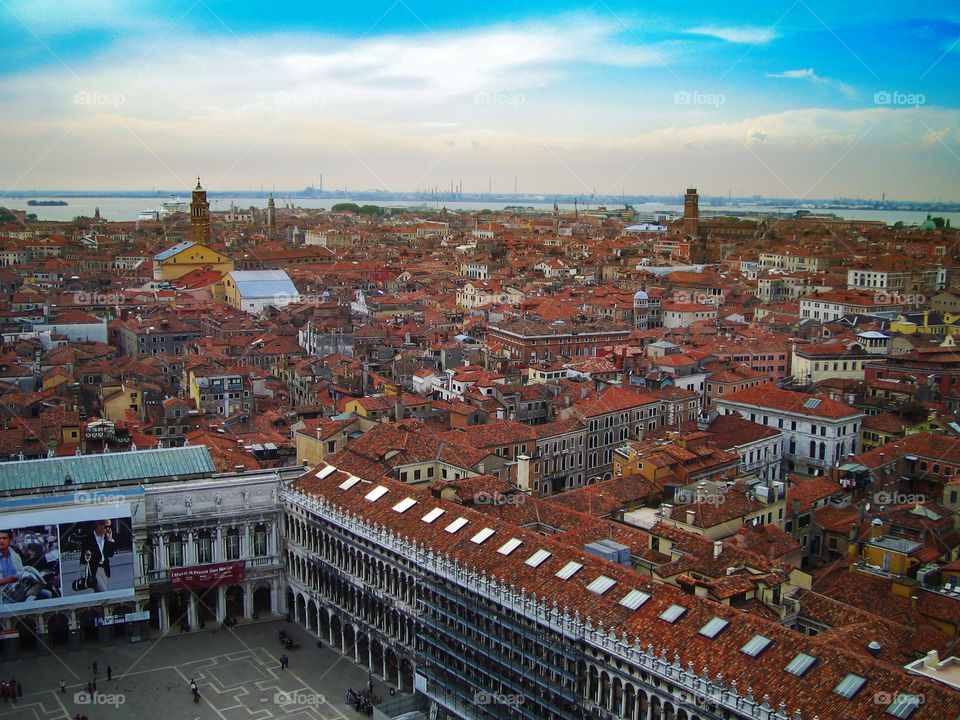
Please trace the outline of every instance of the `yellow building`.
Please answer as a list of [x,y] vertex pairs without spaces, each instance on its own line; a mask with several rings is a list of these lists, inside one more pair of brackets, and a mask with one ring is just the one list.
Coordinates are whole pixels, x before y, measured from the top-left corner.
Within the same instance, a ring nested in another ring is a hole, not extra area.
[[127,410],[132,408],[137,414],[139,418],[142,414],[143,394],[139,386],[125,382],[110,388],[104,387],[103,408],[103,417],[113,422],[124,422]]
[[921,318],[918,314],[914,320],[899,314],[895,321],[891,322],[889,330],[892,333],[897,332],[907,335],[918,333],[950,336],[960,334],[960,314],[947,312],[940,314],[924,310]]
[[228,273],[234,270],[234,261],[230,258],[215,251],[204,245],[192,242],[181,242],[154,256],[153,276],[156,281],[177,279],[193,271],[206,269],[224,273]]

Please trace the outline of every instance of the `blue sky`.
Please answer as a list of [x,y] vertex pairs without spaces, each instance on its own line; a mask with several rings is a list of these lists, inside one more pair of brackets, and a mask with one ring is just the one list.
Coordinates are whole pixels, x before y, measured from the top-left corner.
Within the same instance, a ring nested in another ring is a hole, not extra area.
[[212,189],[301,188],[323,177],[325,188],[412,190],[449,186],[450,178],[462,179],[465,192],[512,191],[515,175],[521,191],[549,193],[675,193],[691,183],[706,193],[762,194],[796,198],[841,196],[960,199],[960,10],[944,12],[943,3],[812,2],[638,3],[487,3],[458,6],[409,0],[351,4],[218,2],[207,0],[142,3],[2,0],[0,9],[0,112],[0,181],[4,188],[185,188],[198,173]]

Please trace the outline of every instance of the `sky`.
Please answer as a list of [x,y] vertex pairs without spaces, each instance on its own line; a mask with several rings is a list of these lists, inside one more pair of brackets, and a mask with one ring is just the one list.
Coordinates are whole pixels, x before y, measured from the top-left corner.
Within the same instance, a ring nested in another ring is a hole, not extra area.
[[655,2],[491,2],[464,4],[394,0],[345,3],[182,0],[123,2],[116,0],[0,0],[0,191],[43,189],[188,191],[200,175],[207,190],[299,190],[309,185],[330,190],[447,191],[453,182],[466,193],[615,194],[679,194],[688,186],[706,195],[924,200],[960,201],[960,6],[922,1]]

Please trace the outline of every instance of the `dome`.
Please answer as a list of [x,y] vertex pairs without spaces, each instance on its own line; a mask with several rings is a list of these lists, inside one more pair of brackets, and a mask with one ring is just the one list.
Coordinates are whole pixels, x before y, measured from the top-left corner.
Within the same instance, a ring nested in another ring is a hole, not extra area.
[[644,300],[649,299],[647,292],[641,290],[636,292],[634,296],[634,300]]

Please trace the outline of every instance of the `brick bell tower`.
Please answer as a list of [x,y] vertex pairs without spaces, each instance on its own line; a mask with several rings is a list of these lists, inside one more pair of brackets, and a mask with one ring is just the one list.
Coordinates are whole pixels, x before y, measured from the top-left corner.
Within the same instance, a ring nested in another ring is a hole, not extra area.
[[191,238],[194,243],[209,245],[211,238],[210,213],[206,192],[201,186],[199,176],[197,186],[193,191],[190,208],[191,224]]
[[684,204],[683,231],[686,236],[699,237],[699,215],[698,194],[696,188],[688,188],[684,196]]

